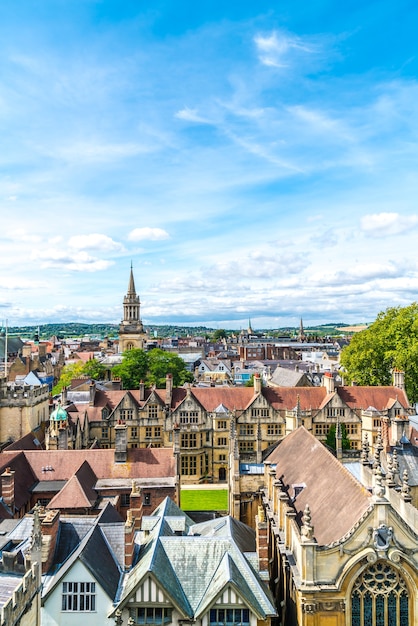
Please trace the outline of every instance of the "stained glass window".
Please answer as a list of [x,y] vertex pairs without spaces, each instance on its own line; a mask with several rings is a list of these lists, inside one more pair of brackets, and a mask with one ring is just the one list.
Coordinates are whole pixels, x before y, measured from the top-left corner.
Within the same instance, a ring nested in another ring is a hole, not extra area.
[[391,565],[383,561],[378,561],[367,568],[358,578],[353,587],[351,598],[351,626],[409,626],[409,601],[407,589],[404,579]]

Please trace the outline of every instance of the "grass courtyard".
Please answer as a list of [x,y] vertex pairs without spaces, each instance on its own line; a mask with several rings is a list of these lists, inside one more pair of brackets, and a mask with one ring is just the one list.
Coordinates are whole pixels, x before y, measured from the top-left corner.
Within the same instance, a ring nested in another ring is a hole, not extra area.
[[228,511],[228,489],[205,489],[192,489],[194,490],[184,489],[181,490],[181,507],[183,511]]

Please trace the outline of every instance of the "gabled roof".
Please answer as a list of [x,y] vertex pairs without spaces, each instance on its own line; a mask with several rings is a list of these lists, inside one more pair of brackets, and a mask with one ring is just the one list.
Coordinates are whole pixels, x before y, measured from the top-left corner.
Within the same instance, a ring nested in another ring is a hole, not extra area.
[[276,466],[276,477],[283,482],[297,515],[296,519],[300,525],[303,512],[308,503],[310,509],[315,540],[322,546],[341,539],[363,515],[371,504],[371,495],[333,455],[327,450],[325,446],[302,426],[284,438],[266,460]]
[[[244,549],[248,549],[255,553],[255,532],[241,523],[227,518],[218,519],[202,524],[192,524],[190,519],[171,501],[167,499],[143,522],[149,533],[141,547],[138,563],[130,573],[121,600],[121,606],[126,605],[139,586],[150,576],[178,609],[188,619],[198,619],[216,600],[220,593],[232,585],[248,607],[261,619],[276,614],[272,597],[247,558]],[[178,535],[175,531],[182,526],[174,523],[174,517],[183,518],[185,531],[189,530],[189,534]],[[152,519],[156,517],[156,523],[151,525]]]
[[46,507],[50,509],[89,509],[93,506],[97,499],[97,492],[93,489],[97,479],[89,464],[85,461],[64,486],[52,499]]
[[58,570],[51,576],[46,576],[44,586],[42,602],[43,604],[53,590],[75,563],[79,559],[85,566],[112,601],[114,601],[117,593],[122,573],[115,557],[100,527],[97,523],[97,518],[95,518],[96,522],[86,534],[77,547],[67,558]]

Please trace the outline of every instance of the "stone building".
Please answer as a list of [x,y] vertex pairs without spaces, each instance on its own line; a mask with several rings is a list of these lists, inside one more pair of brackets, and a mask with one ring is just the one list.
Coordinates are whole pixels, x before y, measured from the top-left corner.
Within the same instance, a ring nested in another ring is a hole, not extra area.
[[136,348],[143,348],[148,337],[147,333],[144,330],[140,315],[140,299],[136,292],[132,266],[131,264],[131,268],[127,294],[125,296],[123,302],[123,318],[119,327],[119,352],[124,352]]
[[182,481],[192,483],[203,481],[227,482],[231,424],[235,425],[238,451],[242,462],[261,463],[268,448],[301,425],[324,443],[331,425],[344,424],[352,450],[343,453],[358,457],[361,451],[362,439],[366,432],[373,449],[378,430],[384,420],[388,421],[394,437],[399,430],[398,423],[408,430],[409,416],[414,412],[403,389],[394,385],[385,387],[335,387],[332,376],[324,376],[322,387],[263,387],[259,376],[254,376],[254,386],[237,388],[220,386],[203,388],[188,386],[175,389],[172,384],[172,377],[168,374],[165,389],[147,388],[142,384],[135,390],[109,389],[101,388],[93,382],[85,384],[86,391],[63,391],[62,405],[67,410],[70,433],[68,442],[77,441],[76,446],[88,447],[95,441],[103,448],[115,447],[116,427],[121,423],[126,425],[127,448],[160,447],[172,447],[177,440],[180,452],[180,473]]
[[397,490],[390,474],[384,478],[378,457],[370,458],[366,450],[362,460],[359,481],[319,442],[302,426],[286,437],[266,460],[266,482],[263,494],[263,503],[266,525],[270,579],[277,603],[281,607],[280,622],[281,626],[411,626],[418,621],[418,551],[417,544],[418,522],[417,511],[411,503],[407,476],[403,476],[401,489]]
[[0,381],[0,443],[19,439],[38,426],[49,419],[49,389],[48,385],[33,386],[29,385],[7,384],[6,379],[2,378]]

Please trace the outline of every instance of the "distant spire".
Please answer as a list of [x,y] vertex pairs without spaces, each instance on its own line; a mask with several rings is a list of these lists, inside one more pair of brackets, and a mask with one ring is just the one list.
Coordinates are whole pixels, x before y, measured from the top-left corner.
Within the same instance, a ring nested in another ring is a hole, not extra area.
[[128,287],[128,294],[131,295],[136,295],[136,291],[135,286],[133,271],[133,265],[131,260],[131,262],[130,275]]

